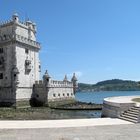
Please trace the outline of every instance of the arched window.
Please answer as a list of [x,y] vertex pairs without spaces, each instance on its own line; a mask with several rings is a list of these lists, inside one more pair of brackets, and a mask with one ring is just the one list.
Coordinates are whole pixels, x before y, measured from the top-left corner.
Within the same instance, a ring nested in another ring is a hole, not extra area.
[[0,48],[0,53],[3,53],[3,48]]

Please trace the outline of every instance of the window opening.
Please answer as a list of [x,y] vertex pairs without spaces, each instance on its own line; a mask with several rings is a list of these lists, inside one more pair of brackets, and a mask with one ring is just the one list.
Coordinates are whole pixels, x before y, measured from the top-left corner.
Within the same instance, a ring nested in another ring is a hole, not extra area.
[[3,73],[0,73],[0,79],[3,79]]

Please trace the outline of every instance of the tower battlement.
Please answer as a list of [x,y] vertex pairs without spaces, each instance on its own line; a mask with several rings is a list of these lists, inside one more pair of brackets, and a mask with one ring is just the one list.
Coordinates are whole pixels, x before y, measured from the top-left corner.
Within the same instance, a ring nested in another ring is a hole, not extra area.
[[12,24],[13,21],[12,20],[9,20],[5,21],[1,21],[0,23],[0,27],[8,26]]
[[14,14],[12,17],[12,19],[1,23],[0,26],[0,43],[7,43],[9,41],[16,41],[22,43],[24,43],[31,46],[38,48],[40,48],[40,42],[39,44],[36,40],[36,24],[33,22],[29,20],[28,20],[24,22],[20,21],[18,14]]
[[73,83],[69,81],[60,81],[54,80],[50,80],[49,85],[51,87],[73,87]]
[[[68,88],[73,88],[73,83],[69,81],[66,82],[64,81],[50,80],[48,84],[45,86],[48,88],[58,88],[56,87],[61,88],[59,87]],[[44,81],[42,80],[38,80],[40,81],[35,81],[35,86],[39,86],[44,84],[45,85]]]
[[2,27],[6,27],[14,24],[22,27],[28,29],[29,27],[32,31],[36,32],[36,23],[29,20],[24,21],[20,21],[18,14],[14,14],[12,17],[12,19],[5,21],[1,21],[0,24],[1,29]]

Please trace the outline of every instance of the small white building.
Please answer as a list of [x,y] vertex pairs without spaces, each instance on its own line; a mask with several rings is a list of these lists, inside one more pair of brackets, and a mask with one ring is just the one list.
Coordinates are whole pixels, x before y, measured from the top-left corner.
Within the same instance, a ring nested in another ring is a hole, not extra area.
[[[4,22],[0,24],[0,105],[16,105],[17,101],[29,101],[37,92],[33,90],[33,85],[37,85],[37,84],[40,79],[40,73],[41,69],[39,57],[40,44],[36,40],[36,25],[35,23],[28,20],[24,22],[20,22],[18,14],[14,14],[11,20]],[[49,91],[49,95],[48,92],[45,93],[46,97],[53,100],[54,96],[59,97],[59,96],[64,97],[67,95],[63,96],[64,90],[68,88],[69,87],[66,87],[71,85],[71,91],[69,91],[69,95],[73,95],[75,91],[75,87],[72,86],[72,82],[68,84],[59,82],[54,82],[56,81],[49,80],[49,84],[47,85],[51,85],[53,88],[48,87],[51,90],[45,90]],[[63,87],[63,91],[62,88],[57,88],[59,87]],[[42,83],[44,83],[43,80]]]

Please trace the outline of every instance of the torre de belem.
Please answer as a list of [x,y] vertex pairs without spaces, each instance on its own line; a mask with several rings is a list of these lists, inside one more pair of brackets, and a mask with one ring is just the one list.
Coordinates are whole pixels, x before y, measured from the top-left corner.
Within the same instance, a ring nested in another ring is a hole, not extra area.
[[60,101],[67,100],[75,98],[75,93],[77,86],[77,79],[75,73],[69,82],[66,75],[63,81],[52,80],[47,71],[45,73],[42,80],[40,80],[40,76],[41,68],[39,57],[39,51],[41,47],[40,44],[36,40],[36,24],[28,20],[24,22],[20,22],[18,14],[13,14],[11,20],[4,22],[0,24],[0,106],[16,106],[18,102],[24,101],[29,102],[35,101],[44,104],[48,104],[48,102]]

